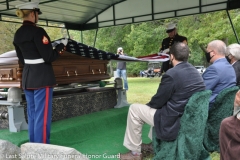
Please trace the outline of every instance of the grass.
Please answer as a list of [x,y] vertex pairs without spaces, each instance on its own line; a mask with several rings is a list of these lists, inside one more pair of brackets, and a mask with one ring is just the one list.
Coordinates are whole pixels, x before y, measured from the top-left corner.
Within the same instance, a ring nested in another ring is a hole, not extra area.
[[[138,103],[145,104],[150,101],[151,98],[157,91],[161,78],[153,78],[137,77],[133,77],[135,78],[128,77],[128,83],[129,89],[127,92],[127,97],[128,103]],[[215,152],[214,151],[211,155],[212,160],[219,160],[220,158],[220,157],[219,153]],[[147,160],[148,160],[152,158],[151,156],[147,158],[144,159]]]
[[127,92],[127,99],[129,103],[138,103],[145,104],[150,101],[152,96],[156,93],[159,85],[159,83],[161,79],[159,78],[141,78],[137,77],[135,78],[128,78],[128,81],[129,89]]

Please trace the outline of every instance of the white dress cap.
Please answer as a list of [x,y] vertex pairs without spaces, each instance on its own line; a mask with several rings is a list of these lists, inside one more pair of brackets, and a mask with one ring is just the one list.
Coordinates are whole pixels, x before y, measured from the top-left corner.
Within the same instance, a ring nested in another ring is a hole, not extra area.
[[39,9],[38,4],[39,6],[39,2],[29,2],[21,4],[14,6],[18,9]]
[[39,2],[37,1],[35,2],[29,2],[22,4],[21,4],[14,6],[18,9],[23,10],[33,10],[37,12],[38,12],[39,15],[42,14],[42,13],[39,8],[39,6],[38,8]]
[[166,31],[167,33],[172,31],[172,30],[176,28],[176,23],[171,23],[166,26]]
[[120,47],[116,50],[120,51],[118,50],[124,50],[122,49],[124,48]]

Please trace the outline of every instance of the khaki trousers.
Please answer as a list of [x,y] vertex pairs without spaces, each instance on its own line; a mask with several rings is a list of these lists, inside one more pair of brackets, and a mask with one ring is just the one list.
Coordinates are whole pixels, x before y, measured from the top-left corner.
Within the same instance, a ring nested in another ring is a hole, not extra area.
[[142,141],[141,136],[142,138],[142,128],[144,123],[146,123],[152,126],[148,135],[151,140],[152,138],[152,128],[154,125],[154,115],[156,111],[156,109],[155,109],[143,104],[131,104],[129,108],[127,120],[127,124],[125,134],[124,141],[123,145],[130,150],[136,152],[140,153],[141,151],[141,147]]

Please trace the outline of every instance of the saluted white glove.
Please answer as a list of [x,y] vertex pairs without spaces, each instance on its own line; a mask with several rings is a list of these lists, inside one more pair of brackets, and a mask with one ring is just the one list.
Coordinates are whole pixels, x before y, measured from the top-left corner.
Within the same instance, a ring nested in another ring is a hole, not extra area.
[[166,49],[158,53],[158,55],[162,55],[162,53],[167,54],[168,54],[170,50],[168,49],[170,48]]
[[64,44],[64,46],[66,46],[68,42],[68,40],[69,39],[65,38],[60,41],[60,42]]
[[164,50],[161,52],[166,54],[170,51],[169,48]]

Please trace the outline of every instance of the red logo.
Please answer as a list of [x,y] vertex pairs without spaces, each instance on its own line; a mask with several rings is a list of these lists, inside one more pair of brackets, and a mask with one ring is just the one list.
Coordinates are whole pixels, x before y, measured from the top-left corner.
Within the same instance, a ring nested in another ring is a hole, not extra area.
[[49,42],[47,37],[43,36],[42,42],[44,43],[42,44],[48,44]]

